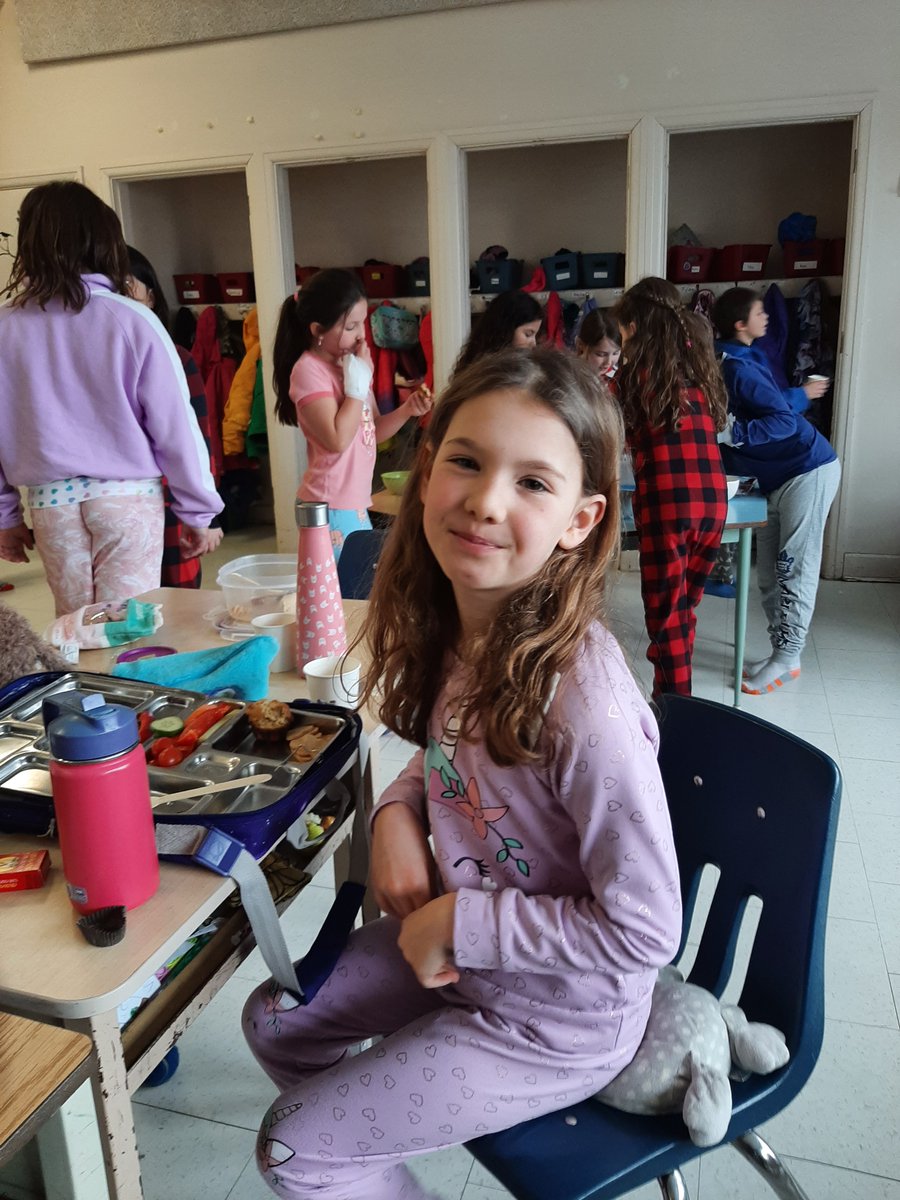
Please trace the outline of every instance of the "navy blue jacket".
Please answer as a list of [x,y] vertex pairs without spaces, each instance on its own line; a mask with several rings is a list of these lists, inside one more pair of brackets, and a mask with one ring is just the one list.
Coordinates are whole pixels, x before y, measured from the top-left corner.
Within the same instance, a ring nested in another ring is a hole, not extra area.
[[810,404],[802,388],[781,389],[775,381],[768,359],[761,349],[736,341],[716,342],[729,399],[729,412],[735,417],[731,433],[732,445],[722,444],[720,448],[727,473],[736,475],[755,476],[763,492],[769,494],[789,480],[835,460],[836,455],[828,440],[802,415]]

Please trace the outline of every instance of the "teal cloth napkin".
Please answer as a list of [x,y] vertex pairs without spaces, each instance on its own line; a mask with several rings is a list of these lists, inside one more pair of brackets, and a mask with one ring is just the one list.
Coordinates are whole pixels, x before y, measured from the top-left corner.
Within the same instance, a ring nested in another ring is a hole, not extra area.
[[113,675],[207,694],[225,688],[233,689],[237,699],[255,701],[267,697],[269,677],[269,666],[278,651],[278,643],[270,636],[257,636],[222,648],[207,649],[116,664],[111,671]]

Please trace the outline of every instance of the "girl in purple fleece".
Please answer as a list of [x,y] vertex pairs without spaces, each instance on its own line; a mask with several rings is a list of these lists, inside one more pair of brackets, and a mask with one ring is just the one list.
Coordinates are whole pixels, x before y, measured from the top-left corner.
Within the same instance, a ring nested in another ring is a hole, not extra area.
[[[306,1008],[269,983],[247,1001],[243,1025],[253,1052],[282,1092],[265,1117],[257,1145],[260,1170],[276,1195],[295,1198],[394,1200],[424,1196],[405,1160],[578,1102],[601,1089],[632,1059],[644,1031],[657,970],[674,956],[680,933],[679,885],[668,812],[656,760],[657,728],[613,638],[597,618],[619,534],[618,479],[622,434],[617,408],[585,365],[554,351],[492,355],[458,374],[437,406],[377,573],[366,633],[373,655],[367,691],[387,727],[422,747],[374,810],[371,883],[385,917],[355,932],[329,981]],[[356,1057],[346,1053],[359,1041],[378,1036],[383,1039]]]
[[[185,375],[174,346],[155,315],[125,294],[130,262],[117,215],[92,192],[78,182],[55,181],[30,190],[20,209],[18,250],[10,278],[11,303],[0,307],[0,559],[27,563],[27,552],[37,544],[59,616],[96,601],[127,598],[158,586],[163,552],[163,476],[172,496],[172,509],[184,525],[183,547],[188,558],[216,548],[223,532],[208,526],[222,506],[209,469],[209,457],[190,403]],[[18,489],[25,488],[33,530],[25,523]]]

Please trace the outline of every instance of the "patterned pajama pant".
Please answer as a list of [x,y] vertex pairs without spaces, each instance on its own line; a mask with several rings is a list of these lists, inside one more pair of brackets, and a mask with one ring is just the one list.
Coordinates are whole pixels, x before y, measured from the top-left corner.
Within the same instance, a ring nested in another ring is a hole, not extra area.
[[346,538],[352,532],[372,529],[371,521],[366,510],[350,510],[329,508],[328,516],[335,561],[338,561]]
[[[406,1168],[404,1159],[500,1129],[580,1101],[600,1089],[629,1059],[624,1056],[614,1070],[571,1052],[562,1054],[525,1037],[527,1005],[519,998],[497,1001],[497,1010],[452,989],[426,990],[419,985],[396,945],[399,924],[389,917],[356,930],[331,977],[308,1007],[300,1006],[271,981],[253,992],[244,1009],[243,1028],[251,1050],[282,1092],[264,1118],[257,1145],[257,1161],[267,1184],[280,1198],[329,1200],[423,1200],[427,1195]],[[348,1047],[380,1034],[384,1039],[357,1056],[347,1056]],[[519,1004],[525,1009],[515,1023]]]
[[72,612],[86,605],[106,600],[129,598],[159,586],[163,546],[163,497],[125,495],[92,500],[63,507],[33,508],[31,517],[35,540],[55,602],[57,617]]
[[692,655],[696,618],[695,609],[702,598],[704,586],[714,565],[722,531],[722,523],[709,522],[710,528],[657,527],[651,519],[638,523],[641,587],[649,645],[646,656],[654,668],[653,696],[665,693],[691,694]]

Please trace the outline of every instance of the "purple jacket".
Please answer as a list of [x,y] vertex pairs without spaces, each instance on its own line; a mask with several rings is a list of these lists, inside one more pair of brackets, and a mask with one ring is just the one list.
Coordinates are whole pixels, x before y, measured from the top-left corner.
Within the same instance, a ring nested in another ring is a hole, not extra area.
[[637,689],[613,637],[599,624],[592,626],[579,660],[559,685],[548,712],[548,724],[557,729],[547,764],[498,768],[480,743],[456,740],[446,698],[458,693],[460,681],[451,677],[431,717],[429,746],[415,755],[405,772],[385,792],[378,807],[397,801],[412,807],[431,831],[443,890],[456,893],[453,960],[463,975],[456,987],[467,1001],[521,1021],[550,1049],[594,1051],[606,1061],[629,1062],[643,1033],[658,968],[673,959],[680,938],[681,912],[678,872],[668,810],[656,758],[658,732],[653,715]]
[[23,519],[16,487],[35,486],[78,475],[110,480],[167,477],[175,514],[187,525],[204,528],[223,507],[210,472],[208,454],[190,403],[184,371],[170,339],[151,310],[113,291],[110,279],[100,275],[84,275],[91,297],[81,313],[63,308],[61,301],[51,300],[43,311],[37,304],[0,307],[0,528],[11,528]]

